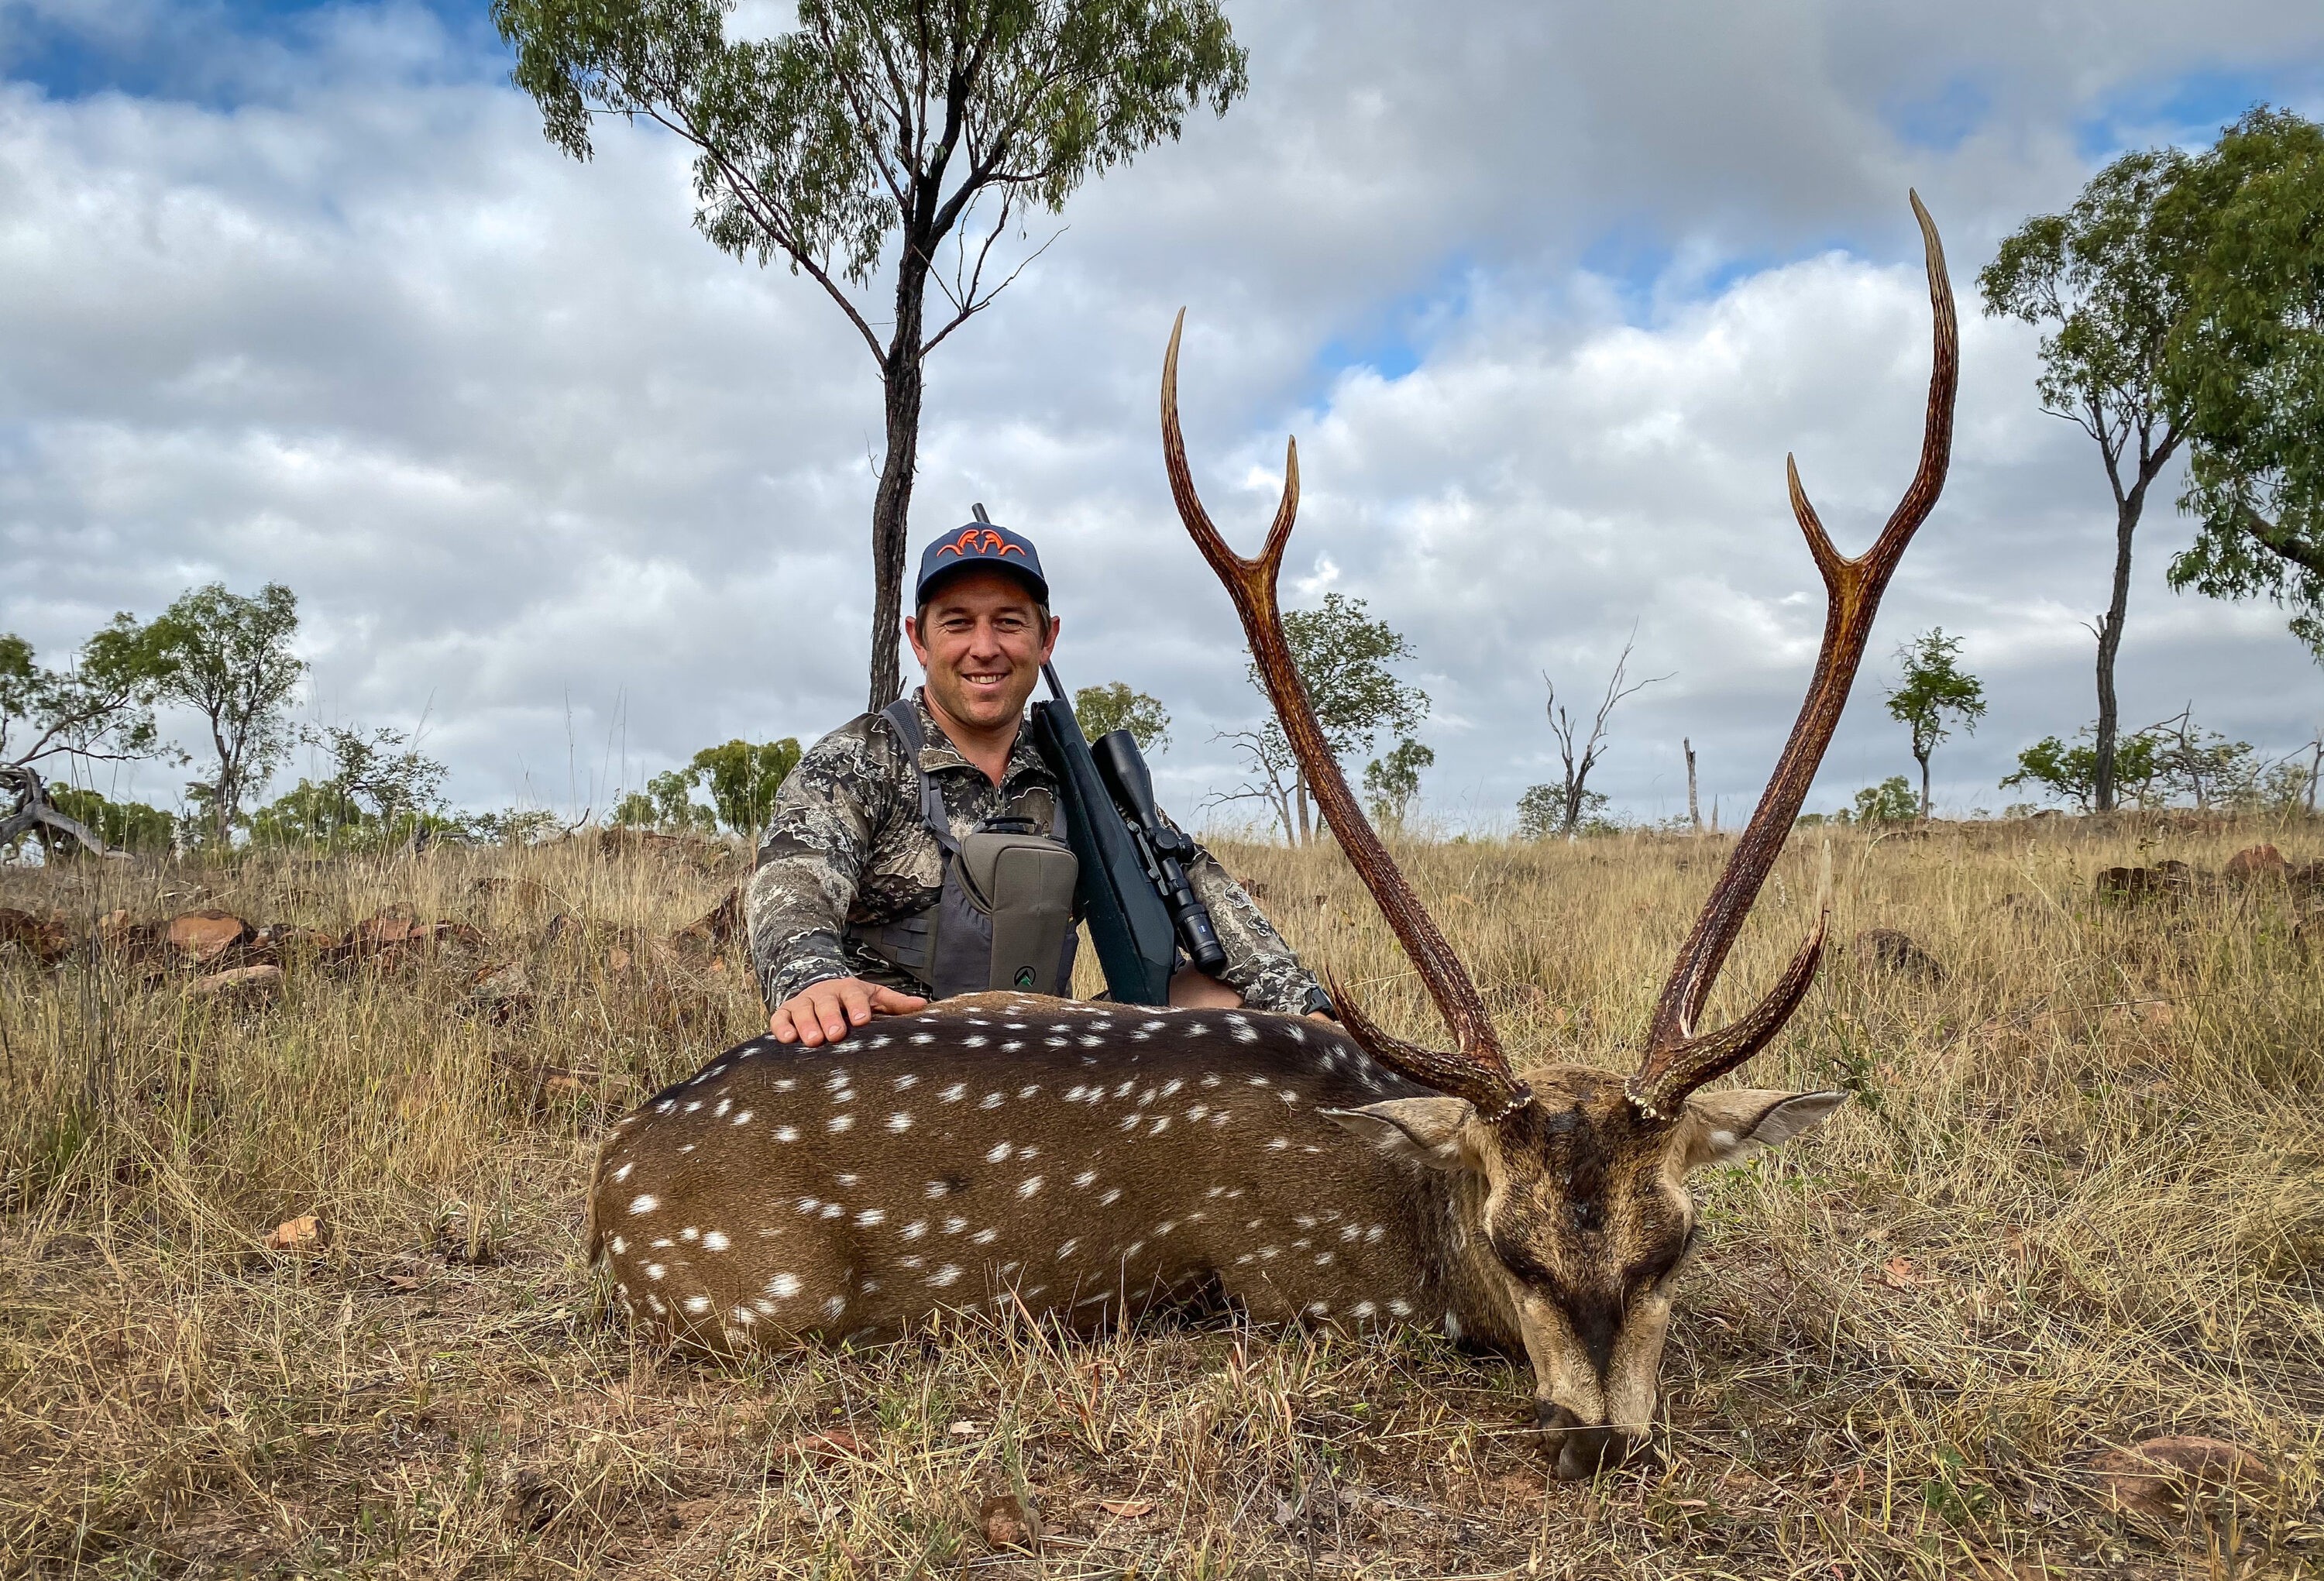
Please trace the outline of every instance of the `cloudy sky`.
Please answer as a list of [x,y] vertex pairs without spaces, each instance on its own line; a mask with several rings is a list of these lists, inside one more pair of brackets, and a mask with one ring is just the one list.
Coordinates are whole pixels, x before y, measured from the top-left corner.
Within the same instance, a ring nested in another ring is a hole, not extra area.
[[[1255,721],[1232,614],[1176,525],[1159,463],[1153,395],[1172,312],[1189,310],[1181,387],[1199,480],[1229,536],[1258,542],[1295,432],[1305,478],[1293,602],[1343,590],[1407,634],[1434,708],[1428,807],[1449,821],[1504,822],[1523,787],[1555,775],[1542,676],[1591,693],[1635,629],[1634,671],[1670,676],[1624,705],[1600,784],[1637,816],[1683,807],[1683,735],[1730,818],[1756,795],[1794,711],[1819,632],[1822,596],[1783,500],[1788,449],[1844,550],[1867,543],[1912,473],[1926,379],[1928,314],[1905,189],[1917,188],[1941,225],[1963,302],[1964,371],[1952,481],[1900,574],[1812,806],[1913,765],[1877,695],[1897,641],[1936,623],[1962,637],[1992,712],[1937,758],[1941,804],[1990,808],[2018,748],[2093,716],[2089,621],[2105,601],[2113,513],[2094,446],[2035,405],[2034,336],[1978,314],[1973,274],[2024,216],[2061,207],[2120,149],[2200,141],[2259,98],[2324,115],[2324,10],[2292,0],[1965,0],[1945,7],[1800,0],[1609,6],[1229,0],[1251,64],[1249,98],[1088,188],[1023,244],[1055,244],[931,363],[913,545],[964,519],[972,500],[1038,538],[1056,586],[1069,683],[1122,679],[1164,698],[1176,722],[1158,777],[1182,811],[1237,777],[1213,732]],[[0,622],[57,659],[116,609],[150,615],[190,584],[285,582],[300,595],[313,720],[423,729],[461,804],[583,809],[719,740],[819,735],[862,707],[879,389],[863,345],[811,284],[720,255],[694,233],[685,150],[650,131],[608,125],[586,166],[548,145],[479,5],[0,0]],[[2161,570],[2189,529],[2167,506],[2150,511],[2121,670],[2127,724],[2178,712],[2280,751],[2324,724],[2324,681],[2273,611],[2172,594]],[[180,776],[148,767],[117,786],[169,803]]]

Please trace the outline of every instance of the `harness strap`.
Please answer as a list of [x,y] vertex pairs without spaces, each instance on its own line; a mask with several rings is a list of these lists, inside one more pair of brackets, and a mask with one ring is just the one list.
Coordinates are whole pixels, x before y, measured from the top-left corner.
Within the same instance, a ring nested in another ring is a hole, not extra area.
[[948,857],[958,855],[958,844],[952,832],[948,813],[939,787],[919,761],[926,741],[915,700],[908,694],[894,701],[881,712],[899,734],[910,758],[919,789],[920,810],[923,822]]

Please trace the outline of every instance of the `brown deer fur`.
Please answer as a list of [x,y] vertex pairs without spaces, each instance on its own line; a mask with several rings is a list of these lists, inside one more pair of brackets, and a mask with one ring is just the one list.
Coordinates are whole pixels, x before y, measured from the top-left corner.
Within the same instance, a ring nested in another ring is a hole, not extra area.
[[1305,1320],[1357,1328],[1408,1321],[1531,1357],[1541,1424],[1570,1430],[1560,1469],[1582,1475],[1643,1431],[1651,1411],[1670,1282],[1693,1236],[1684,1170],[1796,1132],[1840,1095],[1716,1094],[1679,1130],[1641,1120],[1612,1072],[1569,1066],[1536,1073],[1536,1102],[1496,1125],[1380,1066],[1336,1028],[1298,1018],[1245,1011],[1149,1009],[992,994],[874,1023],[813,1051],[760,1039],[731,1050],[617,1123],[602,1151],[592,1189],[590,1245],[635,1320],[691,1346],[720,1352],[816,1338],[891,1339],[941,1309],[1017,1304],[1084,1331],[1212,1289],[1263,1321]]

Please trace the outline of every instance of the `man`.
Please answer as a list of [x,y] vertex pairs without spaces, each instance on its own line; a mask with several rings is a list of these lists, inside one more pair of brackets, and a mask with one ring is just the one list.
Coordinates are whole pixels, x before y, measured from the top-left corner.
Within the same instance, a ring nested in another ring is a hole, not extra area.
[[[1056,778],[1023,727],[1026,705],[1060,632],[1035,546],[1010,530],[979,521],[945,536],[925,551],[906,630],[927,684],[887,711],[858,717],[815,744],[782,784],[745,902],[752,960],[777,1041],[817,1047],[879,1015],[909,1013],[928,1004],[938,976],[918,944],[959,928],[964,842],[991,826],[1060,839]],[[1187,870],[1195,894],[1209,908],[1227,956],[1223,982],[1185,969],[1171,981],[1171,1002],[1325,1015],[1330,1001],[1243,890],[1207,852],[1198,850]],[[1044,979],[1070,993],[1071,935],[1066,932],[1063,959]]]

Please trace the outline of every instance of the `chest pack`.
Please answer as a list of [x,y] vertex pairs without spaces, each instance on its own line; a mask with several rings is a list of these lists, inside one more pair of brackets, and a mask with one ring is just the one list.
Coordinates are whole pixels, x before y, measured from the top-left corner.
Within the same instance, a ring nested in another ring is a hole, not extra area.
[[849,940],[930,988],[938,999],[997,988],[1064,997],[1069,995],[1077,944],[1073,908],[1080,865],[1068,845],[1037,831],[1035,819],[1021,815],[989,819],[965,836],[955,838],[939,786],[919,763],[925,740],[915,701],[907,695],[881,712],[902,742],[918,778],[920,819],[942,850],[943,879],[940,899],[921,912],[877,927],[850,924]]

